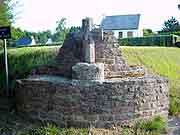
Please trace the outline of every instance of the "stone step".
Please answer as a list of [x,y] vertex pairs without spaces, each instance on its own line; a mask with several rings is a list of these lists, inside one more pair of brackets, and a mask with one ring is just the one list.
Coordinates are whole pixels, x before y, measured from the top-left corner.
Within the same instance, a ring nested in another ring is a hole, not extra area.
[[108,78],[116,78],[131,77],[140,77],[145,75],[145,74],[144,70],[140,71],[141,70],[137,71],[123,71],[111,72],[107,73],[109,72],[106,73],[105,71],[105,77]]

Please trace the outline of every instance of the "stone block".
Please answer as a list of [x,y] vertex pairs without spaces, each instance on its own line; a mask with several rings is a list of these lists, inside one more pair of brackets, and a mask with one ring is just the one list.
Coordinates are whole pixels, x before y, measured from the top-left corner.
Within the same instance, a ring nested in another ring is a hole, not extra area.
[[104,80],[104,64],[102,63],[95,63],[91,64],[85,63],[78,63],[72,67],[72,77],[73,79],[84,80]]
[[88,115],[88,114],[84,116],[84,119],[88,121],[98,121],[99,119],[99,115]]
[[72,127],[79,128],[79,127],[84,128],[89,128],[90,126],[90,122],[88,121],[74,121],[70,120],[72,121],[67,121],[66,124],[67,129],[68,128]]
[[101,114],[103,115],[99,115],[99,120],[102,121],[114,121],[114,115],[112,114]]
[[95,45],[93,41],[92,40],[89,44],[89,41],[83,41],[83,46],[84,50],[83,48],[84,52],[84,62],[91,63],[95,63]]

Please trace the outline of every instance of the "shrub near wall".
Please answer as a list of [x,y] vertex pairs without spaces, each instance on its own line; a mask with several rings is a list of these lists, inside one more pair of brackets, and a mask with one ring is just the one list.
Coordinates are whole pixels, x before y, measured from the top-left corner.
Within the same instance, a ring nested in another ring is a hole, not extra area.
[[119,39],[119,42],[121,46],[162,46],[166,47],[175,46],[176,41],[179,37],[175,35],[158,35],[156,36],[151,36],[143,37],[127,38]]

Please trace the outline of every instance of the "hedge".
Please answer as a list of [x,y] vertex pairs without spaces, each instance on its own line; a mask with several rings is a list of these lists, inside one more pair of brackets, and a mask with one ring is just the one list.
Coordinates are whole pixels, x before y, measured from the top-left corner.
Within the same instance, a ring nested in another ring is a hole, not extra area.
[[170,47],[175,46],[175,44],[180,37],[175,35],[157,35],[155,36],[150,36],[142,37],[126,38],[119,39],[119,44],[122,46],[157,46]]

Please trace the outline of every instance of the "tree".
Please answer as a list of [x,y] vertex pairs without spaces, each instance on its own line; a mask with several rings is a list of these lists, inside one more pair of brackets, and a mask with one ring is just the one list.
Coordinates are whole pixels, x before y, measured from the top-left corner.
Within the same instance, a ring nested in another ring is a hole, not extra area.
[[[13,0],[0,0],[0,26],[7,26],[12,24],[14,20],[14,18],[13,11],[15,7],[16,9],[16,6],[18,2],[19,1],[15,1],[15,0],[12,2],[11,1]],[[15,39],[19,37],[22,33],[22,32],[18,27],[17,29],[13,27],[11,29],[13,39]],[[8,46],[12,45],[12,41],[14,40],[8,39],[7,42]],[[0,46],[2,46],[2,43],[0,43]]]
[[66,18],[62,18],[59,22],[58,20],[57,23],[56,31],[53,35],[52,38],[53,42],[63,42],[65,39],[66,35],[69,31],[69,29],[65,27],[66,23]]
[[172,32],[179,31],[180,29],[180,25],[178,21],[177,21],[175,17],[171,17],[170,19],[164,22],[164,25],[162,31],[165,32]]
[[9,4],[11,0],[1,0],[0,3],[0,26],[4,26],[9,25],[12,23],[13,16],[12,12],[12,8],[13,7],[9,6]]
[[25,36],[25,32],[19,28],[11,27],[12,39],[15,40],[19,39],[20,38]]
[[66,18],[63,17],[61,20],[56,22],[57,24],[56,31],[59,32],[63,31],[65,28],[66,22]]
[[69,31],[70,32],[80,32],[81,31],[81,27],[78,27],[72,26]]
[[143,29],[143,36],[150,36],[156,34],[150,29]]
[[37,44],[44,44],[49,40],[47,39],[52,37],[51,31],[49,30],[38,32],[30,32],[25,30],[23,31],[22,29],[13,27],[11,29],[12,34],[12,38],[14,41],[18,39],[23,37],[27,37],[31,38],[33,36]]
[[49,40],[47,39],[52,37],[51,31],[49,30],[45,30],[47,31],[44,31],[36,33],[33,34],[35,39],[38,44],[44,44],[48,41]]

